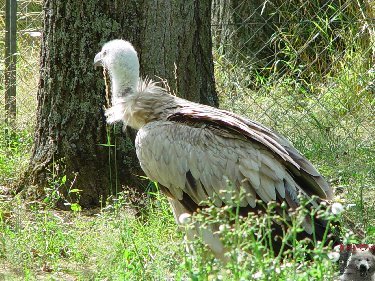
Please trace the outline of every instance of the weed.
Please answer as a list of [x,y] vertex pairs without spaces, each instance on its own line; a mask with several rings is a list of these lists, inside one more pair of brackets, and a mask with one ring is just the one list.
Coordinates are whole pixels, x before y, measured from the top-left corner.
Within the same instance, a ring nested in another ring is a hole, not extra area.
[[17,178],[27,166],[30,151],[30,147],[32,144],[32,134],[30,130],[10,130],[9,127],[5,135],[5,127],[0,124],[0,184],[9,184]]

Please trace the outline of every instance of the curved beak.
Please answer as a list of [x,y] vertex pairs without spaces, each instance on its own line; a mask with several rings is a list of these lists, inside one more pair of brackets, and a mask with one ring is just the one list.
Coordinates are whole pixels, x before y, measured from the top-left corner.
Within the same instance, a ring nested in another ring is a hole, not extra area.
[[102,57],[102,53],[100,52],[98,53],[97,53],[94,59],[94,67],[96,68],[100,66],[103,66]]

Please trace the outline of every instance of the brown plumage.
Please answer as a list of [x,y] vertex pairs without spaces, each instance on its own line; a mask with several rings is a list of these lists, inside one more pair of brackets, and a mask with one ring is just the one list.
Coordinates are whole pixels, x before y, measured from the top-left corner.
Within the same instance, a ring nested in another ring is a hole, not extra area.
[[[234,205],[233,195],[238,198],[241,209],[241,214],[246,215],[249,211],[263,209],[255,200],[261,200],[266,203],[271,201],[284,202],[293,210],[300,206],[299,193],[310,199],[315,194],[319,199],[311,203],[311,208],[315,207],[323,200],[331,200],[333,196],[332,190],[326,181],[306,158],[305,158],[283,137],[260,124],[230,112],[191,102],[171,95],[164,89],[147,80],[140,80],[137,55],[130,43],[120,40],[113,40],[104,45],[102,51],[95,56],[95,64],[99,64],[109,70],[112,88],[112,107],[106,111],[107,121],[111,123],[121,121],[125,124],[139,130],[136,139],[136,150],[142,169],[151,180],[159,182],[163,190],[169,197],[176,219],[183,213],[192,213],[198,209],[205,207],[204,203],[209,197],[216,206]],[[317,239],[322,238],[326,223],[317,219],[313,228],[311,219],[306,218],[303,223],[304,232],[300,238],[311,236],[315,227]],[[219,239],[206,229],[201,235],[217,256],[222,257],[225,250]],[[275,224],[275,232],[282,232],[282,227]],[[243,198],[239,196],[241,187],[245,192]]]

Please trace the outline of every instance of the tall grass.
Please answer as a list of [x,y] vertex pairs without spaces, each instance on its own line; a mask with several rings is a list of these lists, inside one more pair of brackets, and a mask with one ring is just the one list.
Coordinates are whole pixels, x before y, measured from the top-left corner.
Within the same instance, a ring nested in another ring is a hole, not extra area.
[[[16,200],[9,204],[0,206],[0,264],[6,263],[6,268],[0,266],[0,277],[5,276],[7,280],[39,280],[45,278],[56,280],[160,280],[172,274],[175,269],[179,267],[180,246],[178,242],[180,237],[165,199],[157,200],[158,207],[151,200],[143,215],[136,215],[129,209],[123,209],[124,200],[119,196],[115,204],[107,204],[106,209],[91,210],[83,213],[79,212],[66,212],[53,210],[42,204],[36,202],[24,204]],[[144,217],[149,212],[148,217]]]
[[[37,101],[36,97],[38,85],[39,71],[40,33],[38,33],[41,29],[42,2],[38,0],[24,0],[16,2],[18,6],[17,35],[17,51],[16,80],[17,84],[16,91],[16,97],[17,111],[15,120],[10,120],[9,124],[5,124],[4,120],[6,116],[5,107],[5,71],[6,73],[4,55],[5,43],[3,38],[0,43],[2,52],[0,54],[0,186],[3,184],[10,184],[19,177],[25,167],[30,156],[33,138],[33,130],[36,114],[36,109]],[[1,39],[5,34],[5,6],[5,1],[0,1],[1,10],[0,31]]]
[[[258,216],[254,214],[246,218],[239,217],[231,208],[223,208],[211,207],[199,213],[194,220],[200,222],[203,227],[220,224],[219,232],[227,246],[234,245],[241,246],[228,253],[229,261],[226,265],[215,259],[198,236],[195,240],[187,241],[175,223],[166,198],[158,193],[149,194],[147,207],[140,213],[134,213],[129,208],[126,194],[121,192],[116,200],[107,204],[105,208],[81,212],[68,212],[53,210],[38,202],[22,202],[17,198],[10,203],[0,205],[0,262],[6,266],[0,268],[0,275],[10,280],[187,280],[329,280],[337,273],[337,267],[327,256],[326,248],[317,246],[314,250],[306,250],[306,241],[298,242],[292,236],[301,231],[298,215],[290,222],[291,226],[286,236],[294,246],[289,252],[288,258],[282,255],[275,255],[268,251],[265,245],[270,237],[269,222],[274,219],[281,220],[273,214],[270,204],[268,216]],[[308,251],[314,261],[306,261],[305,256]],[[234,227],[229,226],[228,220],[237,220]],[[195,227],[192,223],[185,228]]]
[[32,133],[30,129],[18,130],[7,130],[8,133],[5,133],[5,127],[0,122],[0,185],[10,185],[22,172],[26,167],[28,163],[29,157],[30,148],[32,144]]
[[302,71],[297,64],[290,63],[289,74],[269,76],[262,76],[260,72],[242,62],[234,62],[219,50],[215,51],[215,74],[220,101],[223,108],[236,112],[267,125],[287,137],[318,169],[331,183],[336,190],[337,196],[344,202],[354,206],[348,217],[348,221],[355,221],[357,228],[365,230],[368,236],[363,240],[369,243],[375,239],[374,227],[375,223],[375,202],[369,198],[375,195],[374,144],[373,136],[375,132],[373,115],[375,102],[373,83],[375,76],[373,65],[369,59],[371,49],[367,46],[360,48],[361,44],[352,38],[348,38],[353,45],[346,48],[343,52],[332,55],[329,70],[324,70],[320,77],[315,73],[314,80],[298,79],[295,73]]

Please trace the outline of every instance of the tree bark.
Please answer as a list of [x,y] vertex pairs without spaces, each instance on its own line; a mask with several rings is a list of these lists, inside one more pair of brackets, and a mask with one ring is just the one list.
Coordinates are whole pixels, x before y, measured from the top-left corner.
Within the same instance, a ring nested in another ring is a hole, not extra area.
[[198,1],[190,0],[166,1],[160,0],[158,1],[144,1],[143,9],[145,19],[142,30],[140,46],[141,54],[141,70],[144,74],[158,76],[167,80],[170,87],[177,95],[192,101],[204,103],[214,106],[218,106],[218,101],[215,91],[212,53],[211,24],[211,0]]
[[[82,2],[78,1],[44,0],[44,29],[42,42],[38,98],[37,121],[35,132],[35,143],[26,178],[35,188],[31,190],[33,195],[44,195],[45,187],[58,188],[65,198],[78,201],[82,206],[88,207],[97,205],[114,191],[115,187],[126,185],[139,186],[141,182],[138,176],[142,174],[134,152],[134,132],[123,133],[119,125],[113,131],[107,129],[103,112],[104,99],[104,87],[103,74],[93,69],[93,57],[105,42],[118,37],[131,41],[139,51],[142,73],[152,78],[156,76],[167,79],[171,88],[177,95],[196,101],[214,105],[218,103],[214,88],[213,67],[211,51],[210,16],[210,1],[176,1],[130,1],[122,0],[108,1],[90,0]],[[79,196],[74,198],[68,192],[73,189],[80,189]],[[67,180],[61,180],[65,175]]]

